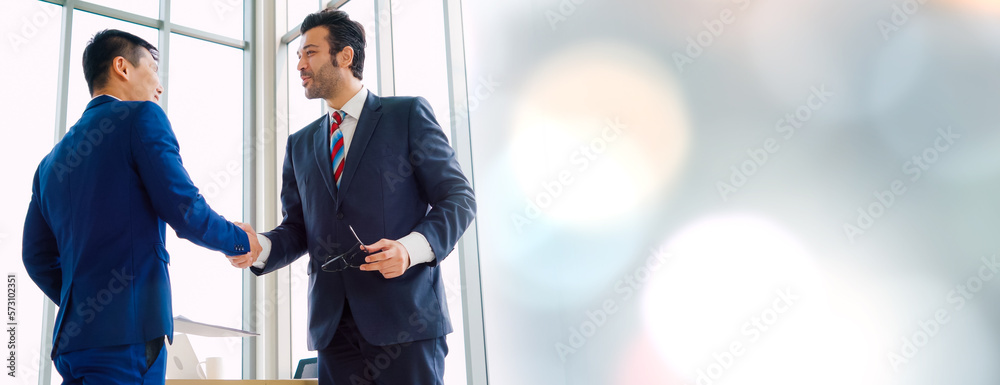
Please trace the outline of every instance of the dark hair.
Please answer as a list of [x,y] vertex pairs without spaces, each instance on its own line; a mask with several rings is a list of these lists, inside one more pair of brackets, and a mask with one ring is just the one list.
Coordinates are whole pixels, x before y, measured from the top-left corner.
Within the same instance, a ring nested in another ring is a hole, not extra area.
[[347,13],[343,11],[328,8],[321,11],[308,15],[301,24],[300,32],[304,34],[311,29],[322,26],[326,27],[329,32],[327,40],[331,48],[330,54],[334,57],[332,62],[336,63],[335,55],[348,46],[352,47],[354,54],[353,60],[350,66],[353,76],[360,80],[362,76],[364,62],[365,34],[363,26],[359,23],[350,19]]
[[132,34],[114,29],[107,29],[97,33],[88,43],[83,54],[83,62],[84,74],[89,90],[93,94],[94,90],[105,86],[109,78],[109,70],[114,59],[120,56],[125,58],[134,66],[138,66],[143,50],[149,51],[154,60],[158,60],[158,50],[148,42]]

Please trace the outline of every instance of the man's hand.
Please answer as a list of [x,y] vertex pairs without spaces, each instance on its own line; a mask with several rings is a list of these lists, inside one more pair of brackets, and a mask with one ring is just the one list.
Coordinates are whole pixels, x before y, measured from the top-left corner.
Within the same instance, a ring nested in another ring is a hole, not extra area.
[[410,261],[408,252],[404,246],[398,241],[385,239],[381,240],[371,245],[363,245],[361,248],[371,253],[365,260],[367,263],[360,266],[360,270],[365,271],[378,271],[387,279],[395,278],[401,276],[410,265]]
[[238,222],[233,222],[247,233],[250,244],[251,251],[247,254],[236,256],[227,256],[233,266],[242,269],[250,267],[255,262],[262,251],[262,248],[257,238],[257,234],[251,226],[247,224]]

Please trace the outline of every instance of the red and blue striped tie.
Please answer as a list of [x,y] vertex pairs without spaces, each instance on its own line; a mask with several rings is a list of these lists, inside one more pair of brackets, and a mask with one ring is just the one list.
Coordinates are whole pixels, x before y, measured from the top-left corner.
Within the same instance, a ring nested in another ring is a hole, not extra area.
[[339,127],[343,120],[343,112],[338,110],[332,114],[333,119],[330,130],[331,134],[331,161],[336,185],[339,190],[341,177],[344,166],[345,154],[343,134]]

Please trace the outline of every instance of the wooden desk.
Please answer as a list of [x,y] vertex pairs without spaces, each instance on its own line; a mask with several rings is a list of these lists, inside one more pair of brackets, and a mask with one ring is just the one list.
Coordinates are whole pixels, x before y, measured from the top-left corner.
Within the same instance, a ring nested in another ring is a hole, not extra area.
[[315,379],[305,379],[303,380],[166,380],[166,385],[240,385],[244,384],[263,385],[317,385],[318,381]]

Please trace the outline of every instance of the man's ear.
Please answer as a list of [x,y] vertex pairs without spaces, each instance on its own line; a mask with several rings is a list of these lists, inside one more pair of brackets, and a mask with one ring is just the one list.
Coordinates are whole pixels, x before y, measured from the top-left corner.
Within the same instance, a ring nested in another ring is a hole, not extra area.
[[354,49],[350,46],[345,46],[338,54],[338,64],[345,68],[350,68],[353,61],[354,53]]
[[124,57],[120,56],[114,58],[111,65],[112,76],[120,78],[122,80],[128,80],[131,71],[130,64]]

